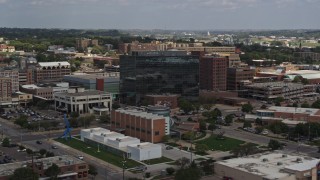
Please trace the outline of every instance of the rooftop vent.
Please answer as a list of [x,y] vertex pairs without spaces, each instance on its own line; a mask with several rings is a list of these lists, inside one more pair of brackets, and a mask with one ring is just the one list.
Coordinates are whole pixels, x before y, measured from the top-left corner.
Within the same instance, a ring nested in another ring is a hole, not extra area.
[[301,158],[297,158],[296,161],[298,162],[302,162],[302,159]]
[[279,166],[283,164],[282,162],[277,162],[278,167]]
[[267,158],[263,158],[262,161],[263,162],[268,162],[268,159]]

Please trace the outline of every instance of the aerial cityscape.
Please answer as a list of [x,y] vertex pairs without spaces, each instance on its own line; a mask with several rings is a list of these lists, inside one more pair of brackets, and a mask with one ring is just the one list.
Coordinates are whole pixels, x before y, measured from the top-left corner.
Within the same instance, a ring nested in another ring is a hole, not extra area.
[[146,180],[320,180],[320,22],[320,1],[316,0],[114,0],[0,0],[0,80],[0,180]]

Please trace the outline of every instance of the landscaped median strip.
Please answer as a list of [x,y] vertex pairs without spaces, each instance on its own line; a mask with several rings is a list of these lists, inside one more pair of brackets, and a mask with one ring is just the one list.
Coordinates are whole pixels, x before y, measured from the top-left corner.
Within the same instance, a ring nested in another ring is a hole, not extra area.
[[[67,140],[61,138],[57,139],[54,140],[63,144],[78,150],[82,151],[82,152],[95,157],[109,163],[119,167],[122,168],[122,165],[123,157],[118,156],[109,152],[103,151],[97,152],[97,147],[95,147],[91,145],[76,139],[72,138],[68,140]],[[130,159],[126,159],[125,167],[126,169],[131,168],[142,165],[142,164],[136,161]]]

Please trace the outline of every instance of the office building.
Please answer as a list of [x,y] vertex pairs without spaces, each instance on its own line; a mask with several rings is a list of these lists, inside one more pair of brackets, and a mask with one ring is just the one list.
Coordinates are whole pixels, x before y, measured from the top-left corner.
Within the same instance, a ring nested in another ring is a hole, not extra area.
[[43,63],[38,63],[34,71],[34,80],[36,83],[49,82],[55,82],[62,81],[64,75],[70,75],[71,72],[70,65],[68,62],[41,62]]
[[19,71],[19,85],[22,86],[20,85],[34,84],[34,74],[32,69],[23,69]]
[[318,179],[319,165],[319,159],[317,159],[299,154],[287,154],[287,152],[276,151],[274,152],[269,152],[231,159],[220,161],[215,162],[214,167],[215,177],[222,179],[235,180],[239,179],[248,180],[308,180]]
[[165,117],[135,109],[119,109],[111,111],[111,129],[122,132],[126,135],[129,136],[135,137],[147,142],[157,143],[162,141],[162,137],[166,135],[166,119]]
[[66,92],[62,93],[55,93],[54,95],[55,105],[55,109],[59,111],[67,112],[68,113],[72,112],[76,112],[80,114],[91,113],[97,113],[101,115],[102,112],[109,113],[110,113],[112,102],[111,94],[109,93],[104,92],[95,90],[91,91],[85,91],[84,88],[78,88],[74,89],[70,89]]
[[10,102],[11,100],[11,96],[12,92],[11,87],[12,89],[11,82],[11,78],[7,77],[0,77],[0,102],[1,104],[6,102]]
[[69,84],[66,82],[60,82],[58,83],[50,83],[38,84],[34,84],[22,85],[21,87],[21,91],[27,93],[34,95],[36,97],[41,97],[41,99],[49,100],[53,100],[54,98],[54,94],[56,93],[67,92],[69,88]]
[[240,88],[241,83],[247,81],[252,82],[254,77],[255,71],[254,69],[246,68],[228,68],[227,71],[227,90],[239,90]]
[[0,77],[9,77],[11,80],[11,92],[13,93],[19,91],[19,71],[17,70],[7,70],[1,69],[0,72]]
[[171,122],[170,114],[171,110],[170,112],[170,107],[157,105],[158,106],[152,106],[150,105],[146,107],[146,111],[149,113],[155,114],[161,116],[163,116],[165,119],[165,135],[170,135],[170,128],[172,124],[173,126],[173,121]]
[[98,41],[99,40],[95,39],[80,38],[76,39],[76,49],[80,50],[84,50],[90,46],[98,46],[99,44],[98,45]]
[[136,52],[132,52],[132,55],[126,55],[120,56],[120,92],[123,96],[123,98],[129,100],[134,103],[141,103],[141,99],[144,95],[151,94],[166,94],[164,93],[178,94],[184,97],[197,97],[199,92],[199,60],[198,56],[193,56],[189,55],[184,51],[138,51]]
[[60,171],[60,172],[57,177],[59,179],[82,180],[88,180],[89,178],[89,174],[88,173],[89,167],[87,163],[75,157],[67,155],[62,155],[64,156],[58,156],[31,160],[6,164],[1,164],[0,167],[0,179],[3,180],[9,180],[11,175],[13,175],[14,171],[19,168],[23,167],[27,167],[33,169],[33,171],[39,175],[39,179],[51,179],[45,175],[45,171],[51,166],[55,164],[59,167]]
[[226,89],[227,76],[228,60],[226,57],[213,56],[209,55],[204,55],[206,56],[201,56],[200,61],[200,89],[207,90],[221,91],[225,91]]
[[119,73],[104,73],[102,74],[90,74],[70,75],[64,76],[63,79],[64,81],[69,83],[71,87],[72,86],[77,86],[82,87],[88,90],[97,90],[110,93],[112,94],[113,99],[117,98],[119,94],[119,89],[120,77]]

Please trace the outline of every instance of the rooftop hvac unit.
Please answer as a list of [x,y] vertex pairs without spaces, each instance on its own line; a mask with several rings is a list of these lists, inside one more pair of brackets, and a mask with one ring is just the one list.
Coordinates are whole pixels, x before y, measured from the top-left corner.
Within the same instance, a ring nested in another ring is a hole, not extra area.
[[282,162],[277,162],[278,167],[279,166],[283,164]]
[[268,159],[267,158],[263,158],[262,161],[263,162],[268,162]]
[[288,156],[285,154],[282,155],[283,158]]

